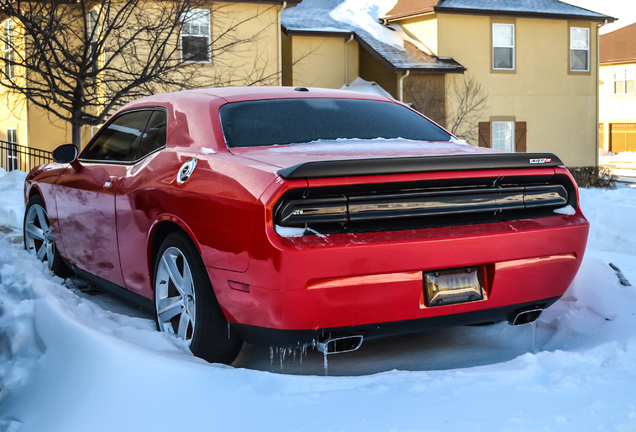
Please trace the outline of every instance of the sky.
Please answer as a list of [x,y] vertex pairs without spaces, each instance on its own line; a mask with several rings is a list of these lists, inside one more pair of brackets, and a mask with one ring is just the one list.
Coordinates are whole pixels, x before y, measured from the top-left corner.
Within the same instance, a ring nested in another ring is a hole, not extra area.
[[564,0],[564,2],[590,10],[614,17],[619,19],[615,23],[605,25],[601,30],[601,35],[615,30],[636,22],[636,1],[632,0],[605,0],[601,1],[597,0]]

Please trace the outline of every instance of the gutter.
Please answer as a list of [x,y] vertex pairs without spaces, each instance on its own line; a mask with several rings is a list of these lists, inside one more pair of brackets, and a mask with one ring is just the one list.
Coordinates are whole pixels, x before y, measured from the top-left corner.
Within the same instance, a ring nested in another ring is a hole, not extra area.
[[[607,21],[597,24],[596,45],[597,62],[595,70],[596,76],[595,82],[596,104],[596,122],[595,124],[596,134],[594,142],[595,143],[594,156],[594,164],[597,168],[599,165],[599,133],[600,111],[600,99],[599,101],[600,92],[599,86],[600,78],[600,29],[609,22]],[[609,137],[609,127],[608,129],[604,134],[604,141],[605,141],[605,137]],[[603,143],[603,148],[605,148],[605,142]]]
[[278,85],[282,87],[282,80],[283,82],[282,73],[282,37],[281,33],[282,23],[282,14],[283,10],[287,7],[287,1],[283,1],[282,6],[278,12],[278,19],[277,38],[278,60],[278,72],[277,70],[278,78]]
[[348,61],[349,57],[348,52],[348,44],[354,40],[354,34],[352,33],[349,38],[345,43],[344,49],[345,61],[345,79],[344,81],[347,86],[350,84],[349,81],[349,72]]
[[398,84],[398,99],[400,102],[404,102],[403,98],[403,94],[404,86],[403,84],[405,79],[410,75],[410,70],[408,70],[401,76],[400,76]]

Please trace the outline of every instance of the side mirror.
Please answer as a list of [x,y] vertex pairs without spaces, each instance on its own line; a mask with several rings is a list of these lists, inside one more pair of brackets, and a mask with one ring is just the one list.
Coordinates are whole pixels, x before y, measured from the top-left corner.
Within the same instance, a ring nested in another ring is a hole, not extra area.
[[72,144],[63,144],[54,149],[52,153],[52,157],[55,162],[60,163],[70,163],[74,170],[77,172],[82,168],[77,159],[79,154],[78,150],[76,146]]

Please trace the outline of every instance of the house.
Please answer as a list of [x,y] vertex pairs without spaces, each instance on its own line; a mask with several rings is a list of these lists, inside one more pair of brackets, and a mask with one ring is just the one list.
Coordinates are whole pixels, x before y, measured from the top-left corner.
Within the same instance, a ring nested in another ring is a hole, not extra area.
[[[304,0],[300,5],[283,11],[283,60],[292,69],[283,76],[283,83],[290,85],[315,85],[340,88],[358,76],[377,83],[397,99],[413,103],[416,108],[473,144],[518,152],[555,152],[569,166],[589,166],[597,164],[597,137],[598,27],[614,18],[554,0],[399,0],[392,9],[379,16],[385,31],[346,18],[354,4],[351,0]],[[383,48],[389,46],[387,32],[401,39],[401,48],[387,54]],[[371,17],[383,2],[376,0],[367,9]],[[399,63],[406,58],[410,59],[410,63]]]
[[627,151],[636,152],[636,44],[636,23],[600,36],[599,99],[599,148],[617,153]]
[[[394,98],[414,105],[440,124],[445,125],[445,75],[450,74],[462,74],[466,68],[453,59],[438,57],[419,41],[404,31],[400,25],[382,25],[377,9],[383,2],[364,3],[339,0],[303,0],[299,5],[284,10],[282,16],[283,46],[283,85],[297,86],[360,89],[360,84],[375,85]],[[427,103],[428,107],[420,106],[417,92],[412,91],[414,83],[435,93],[434,103]]]
[[[283,8],[296,4],[301,0],[276,1],[268,0],[239,0],[226,2],[209,1],[197,2],[197,8],[189,12],[187,23],[171,35],[170,44],[176,47],[175,56],[180,56],[185,63],[180,69],[175,69],[166,76],[166,82],[180,80],[187,81],[191,86],[230,85],[278,85],[282,83],[281,68],[281,54],[280,14]],[[73,131],[70,123],[59,118],[18,93],[3,87],[2,83],[10,79],[24,82],[28,72],[19,64],[25,53],[23,32],[17,20],[3,16],[0,8],[0,101],[0,141],[15,142],[22,146],[51,150],[63,143],[72,142]],[[73,25],[77,26],[76,34],[100,34],[108,25],[100,12],[99,6],[87,0],[79,0],[72,2],[61,2],[49,7],[62,8],[60,21],[68,15],[74,18]],[[117,84],[113,70],[125,70],[126,66],[120,61],[93,79],[101,80],[99,88],[90,96],[97,100],[99,106],[106,106]],[[100,67],[107,63],[110,54],[126,41],[125,33],[121,33],[116,37],[104,37],[101,53],[94,57],[94,64]],[[163,5],[148,1],[140,12],[151,16]],[[96,130],[96,126],[83,126],[81,144],[86,143]],[[98,36],[90,40],[89,56],[99,43]],[[170,85],[153,87],[152,92],[171,91]],[[35,0],[33,4],[52,4]],[[131,53],[143,56],[144,52],[137,52]],[[129,32],[137,31],[134,27],[130,27]],[[16,158],[15,153],[5,158]],[[148,46],[155,41],[148,39]],[[11,6],[3,3],[2,8]],[[108,111],[113,112],[117,105]]]

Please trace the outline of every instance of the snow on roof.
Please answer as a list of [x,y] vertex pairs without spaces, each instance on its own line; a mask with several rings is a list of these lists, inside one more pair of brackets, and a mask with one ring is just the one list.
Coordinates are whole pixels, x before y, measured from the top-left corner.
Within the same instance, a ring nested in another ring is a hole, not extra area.
[[297,6],[284,10],[282,14],[282,24],[285,32],[316,33],[344,33],[354,35],[362,47],[370,52],[390,69],[394,72],[403,72],[407,70],[425,72],[462,72],[466,69],[453,59],[442,59],[435,56],[420,42],[406,34],[399,25],[383,26],[379,19],[396,4],[396,0],[372,0],[364,3],[357,0],[304,0]]
[[348,85],[346,84],[341,87],[341,90],[347,90],[376,95],[385,96],[393,99],[392,95],[385,90],[379,85],[375,82],[365,80],[359,77]]

